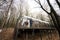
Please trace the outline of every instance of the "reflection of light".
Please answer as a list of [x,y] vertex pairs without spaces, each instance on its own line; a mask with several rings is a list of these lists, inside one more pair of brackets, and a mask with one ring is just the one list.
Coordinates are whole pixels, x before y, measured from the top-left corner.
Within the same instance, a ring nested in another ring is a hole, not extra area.
[[2,29],[0,29],[0,32],[2,32]]

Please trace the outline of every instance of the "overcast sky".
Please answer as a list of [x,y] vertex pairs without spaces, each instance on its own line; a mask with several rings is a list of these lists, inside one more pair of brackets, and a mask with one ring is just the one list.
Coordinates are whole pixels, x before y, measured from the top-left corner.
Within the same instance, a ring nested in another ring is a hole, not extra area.
[[[39,4],[38,4],[33,0],[26,0],[24,1],[28,2],[30,12],[34,13],[34,11],[36,15],[37,13],[35,12],[41,12],[43,10],[40,8],[38,7],[40,7]],[[54,1],[56,0],[50,0],[50,2],[54,8],[58,15],[60,15],[60,10],[56,2]],[[44,8],[46,8],[49,13],[50,11],[49,6],[48,5],[46,1],[47,0],[41,0],[41,2]],[[44,15],[48,15],[44,12],[41,13],[44,13]]]
[[[29,11],[30,13],[34,14],[35,17],[38,14],[40,13],[44,15],[47,15],[45,12],[43,12],[43,10],[41,8],[39,8],[40,7],[39,4],[36,3],[34,0],[25,0],[28,3],[28,6],[29,6]],[[44,1],[42,1],[44,5]],[[44,14],[43,13],[44,13]]]
[[[35,15],[39,13],[43,14],[43,15],[47,16],[47,14],[40,8],[39,4],[38,4],[33,0],[21,0],[21,1],[26,9],[27,7],[29,11],[29,12]],[[56,0],[50,0],[51,5],[52,4],[58,15],[60,15],[60,10],[56,2],[54,1]],[[41,2],[44,8],[49,12],[50,12],[50,9],[46,1],[47,0],[41,0]],[[20,2],[20,0],[14,0],[16,6],[17,5],[16,7],[18,11],[18,8],[19,10],[18,6]]]

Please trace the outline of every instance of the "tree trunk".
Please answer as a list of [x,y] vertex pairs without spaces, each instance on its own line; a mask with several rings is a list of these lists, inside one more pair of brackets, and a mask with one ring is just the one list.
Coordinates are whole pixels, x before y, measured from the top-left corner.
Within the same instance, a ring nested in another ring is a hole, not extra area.
[[[55,26],[59,33],[59,37],[60,37],[60,25],[59,24],[58,16],[55,10],[53,9],[52,5],[50,3],[49,0],[47,0],[48,4],[50,7],[51,8],[51,12],[53,12],[51,13],[51,16],[55,25]],[[53,13],[53,14],[52,14]]]

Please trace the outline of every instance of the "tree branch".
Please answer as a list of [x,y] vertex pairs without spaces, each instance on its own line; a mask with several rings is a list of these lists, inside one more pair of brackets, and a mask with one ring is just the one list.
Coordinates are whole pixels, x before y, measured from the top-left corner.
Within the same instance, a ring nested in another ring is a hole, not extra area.
[[35,0],[41,7],[44,11],[50,15],[50,13],[44,9],[40,1],[40,0],[37,1]]
[[60,2],[59,4],[58,0],[55,0],[59,7],[60,9]]
[[51,18],[52,16],[53,22],[55,24],[55,28],[59,31],[57,32],[60,32],[60,28],[59,30],[60,27],[58,19],[58,16],[56,12],[53,8],[50,2],[48,1],[50,0],[47,0],[48,5],[49,4],[51,11],[51,16],[50,14]]
[[13,1],[14,0],[11,0],[11,2],[8,8],[8,11],[6,13],[6,19],[4,16],[4,21],[2,25],[3,28],[7,23],[9,21],[6,20],[8,15],[9,10]]

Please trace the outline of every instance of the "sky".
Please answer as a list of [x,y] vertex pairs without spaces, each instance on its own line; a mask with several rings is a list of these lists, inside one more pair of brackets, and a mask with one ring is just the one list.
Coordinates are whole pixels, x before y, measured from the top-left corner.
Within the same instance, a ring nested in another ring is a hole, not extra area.
[[[46,16],[48,15],[44,12],[43,11],[40,7],[39,4],[38,4],[33,0],[26,0],[29,6],[29,9],[30,13],[34,14],[34,16],[35,16],[40,13],[44,15]],[[44,3],[44,1],[40,1],[42,2],[43,5]],[[43,14],[43,13],[44,13],[45,14]]]
[[[33,16],[35,16],[40,13],[41,14],[47,16],[48,16],[47,13],[46,13],[40,8],[39,4],[38,4],[33,0],[22,0],[21,1],[23,3],[22,6],[23,4],[25,8],[28,8],[29,12],[30,13],[35,15]],[[50,2],[53,6],[58,15],[60,15],[60,10],[57,5],[55,1],[54,0],[50,0]],[[47,0],[41,0],[41,2],[44,8],[49,12],[50,12],[50,9],[46,1]],[[20,0],[14,0],[15,4],[14,4],[18,11],[19,7],[17,7],[21,4],[19,4],[20,2]],[[16,5],[17,5],[17,6],[16,7]]]
[[[35,15],[38,14],[36,12],[40,12],[45,13],[42,15],[46,15],[47,17],[47,15],[44,11],[43,12],[41,8],[38,7],[40,7],[39,4],[38,4],[33,0],[26,0],[28,3],[30,12],[33,13],[35,12]],[[60,10],[55,0],[50,0],[50,2],[59,16],[60,16]],[[42,5],[45,5],[43,7],[47,9],[48,12],[50,12],[50,9],[46,1],[47,0],[41,0]],[[46,5],[47,5],[47,6],[46,7]]]

